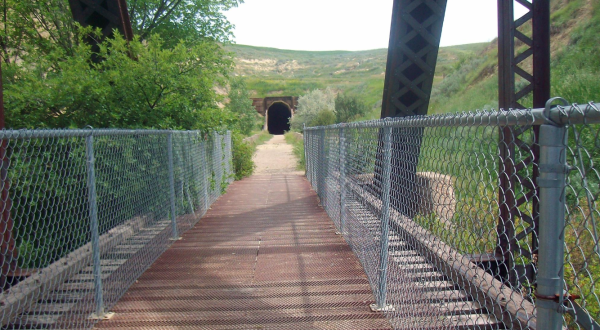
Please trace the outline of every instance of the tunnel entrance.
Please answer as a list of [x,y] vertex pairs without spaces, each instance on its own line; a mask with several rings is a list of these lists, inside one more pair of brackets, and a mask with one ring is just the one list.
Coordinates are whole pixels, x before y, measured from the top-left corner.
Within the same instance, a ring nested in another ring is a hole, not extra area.
[[276,102],[269,107],[267,111],[267,127],[270,134],[276,135],[280,135],[290,130],[290,126],[289,121],[292,115],[290,107],[286,104],[282,102]]

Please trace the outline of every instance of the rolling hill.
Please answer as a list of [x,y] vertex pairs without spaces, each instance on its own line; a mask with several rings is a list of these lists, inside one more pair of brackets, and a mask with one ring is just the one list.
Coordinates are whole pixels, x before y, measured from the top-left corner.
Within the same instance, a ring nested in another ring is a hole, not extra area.
[[[239,45],[228,45],[226,49],[235,54],[235,74],[244,77],[253,97],[292,95],[301,95],[312,89],[331,87],[337,91],[359,95],[373,109],[364,119],[378,118],[383,86],[387,53],[386,49],[362,51],[332,51],[322,52],[285,50]],[[553,0],[551,22],[552,44],[552,95],[560,95],[573,102],[585,102],[600,99],[600,11],[600,0]],[[491,42],[440,48],[429,113],[441,113],[497,107],[497,44],[495,40]],[[526,25],[522,31],[527,34],[532,27]],[[532,65],[529,61],[522,65],[526,69]],[[518,45],[520,52],[525,49],[525,45]],[[525,100],[525,105],[530,106],[530,100]]]

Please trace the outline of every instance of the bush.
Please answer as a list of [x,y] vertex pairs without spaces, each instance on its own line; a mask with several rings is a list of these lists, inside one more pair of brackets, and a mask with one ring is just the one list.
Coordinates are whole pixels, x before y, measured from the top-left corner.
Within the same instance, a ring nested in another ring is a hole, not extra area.
[[[323,117],[319,119],[322,122],[333,114],[334,121],[335,123],[335,115],[333,111],[335,110],[335,92],[329,88],[322,90],[317,89],[309,92],[304,95],[299,97],[296,113],[290,122],[292,129],[301,130],[304,124],[308,126],[316,126],[315,120],[319,115]],[[320,114],[325,111],[332,113],[330,114]]]
[[325,109],[318,112],[315,118],[310,122],[310,126],[325,126],[329,125],[337,123],[336,122],[336,116],[334,112],[330,110]]
[[226,108],[234,115],[233,122],[234,120],[233,128],[240,131],[245,136],[249,136],[256,127],[259,115],[254,107],[245,83],[241,78],[231,78],[230,81],[229,102]]
[[[7,74],[3,75],[8,128],[59,128],[91,126],[95,128],[117,127],[124,128],[199,129],[205,132],[223,128],[231,118],[230,112],[218,109],[217,102],[220,98],[213,87],[223,82],[232,62],[215,42],[206,42],[189,45],[182,42],[171,48],[164,47],[163,40],[157,35],[142,41],[135,39],[129,42],[119,35],[103,40],[97,54],[93,53],[91,47],[84,42],[85,36],[92,31],[84,29],[79,33],[80,43],[72,49],[73,55],[69,56],[58,46],[50,55],[25,57],[22,62],[6,64]],[[95,55],[105,59],[99,63],[91,62]]]
[[346,122],[350,122],[356,120],[362,116],[367,113],[368,109],[367,105],[360,100],[357,96],[352,95],[348,95],[338,94],[335,100],[335,111],[336,119],[338,123]]
[[232,145],[233,163],[235,174],[235,179],[240,180],[251,175],[254,171],[255,165],[252,159],[255,149],[255,145],[252,143],[243,141],[243,135],[237,132],[232,132]]

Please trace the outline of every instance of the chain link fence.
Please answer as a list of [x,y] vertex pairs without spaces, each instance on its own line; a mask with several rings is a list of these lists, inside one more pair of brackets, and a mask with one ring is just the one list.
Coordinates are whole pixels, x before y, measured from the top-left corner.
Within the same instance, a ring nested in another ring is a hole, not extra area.
[[[600,110],[599,104],[551,106],[556,100],[551,100],[545,109],[465,113],[397,119],[388,119],[305,129],[306,176],[319,195],[321,203],[364,267],[377,302],[371,309],[384,312],[395,329],[600,329],[600,283],[599,208],[600,176],[596,167],[600,159]],[[529,218],[524,214],[533,209],[535,217]],[[536,126],[540,137],[533,133]]]
[[46,130],[0,131],[2,143],[0,147],[1,171],[0,228],[2,235],[0,259],[1,273],[0,315],[3,329],[76,329],[91,328],[98,320],[110,316],[109,310],[136,280],[180,235],[195,224],[233,179],[230,133],[205,135],[196,131],[108,130]]

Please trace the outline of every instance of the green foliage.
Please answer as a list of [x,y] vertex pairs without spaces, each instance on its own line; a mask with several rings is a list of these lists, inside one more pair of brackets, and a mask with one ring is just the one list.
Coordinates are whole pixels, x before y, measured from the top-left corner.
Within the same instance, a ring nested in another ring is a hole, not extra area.
[[1,18],[0,43],[1,52],[0,57],[4,63],[14,63],[24,56],[34,56],[40,54],[47,55],[54,52],[56,48],[61,48],[67,57],[73,54],[73,48],[77,42],[77,24],[73,21],[68,1],[62,0],[30,1],[12,0],[3,0],[3,14]]
[[[145,40],[156,34],[161,35],[168,48],[174,47],[183,40],[187,43],[202,43],[206,41],[227,42],[232,38],[233,27],[227,20],[223,12],[238,5],[243,0],[137,0],[128,2],[129,14],[134,32],[141,40]],[[73,49],[81,41],[77,38],[78,24],[73,21],[68,0],[25,1],[19,0],[4,0],[0,40],[1,56],[4,63],[15,62],[23,56],[37,54],[48,55],[59,47],[69,56],[73,55]]]
[[240,78],[232,78],[230,81],[229,102],[226,107],[234,116],[234,123],[232,126],[244,135],[249,136],[256,126],[256,121],[259,116],[256,110],[252,104],[245,82]]
[[295,132],[286,132],[284,135],[285,139],[288,144],[292,145],[293,149],[293,153],[296,157],[298,161],[297,169],[301,170],[305,170],[306,163],[303,136],[302,134]]
[[353,95],[338,94],[335,99],[335,111],[336,121],[339,123],[346,122],[350,122],[356,120],[368,112],[368,108],[357,96]]
[[273,137],[266,131],[261,131],[261,132],[244,141],[244,136],[237,132],[232,133],[233,156],[233,162],[235,174],[235,180],[240,180],[251,175],[254,171],[255,165],[252,159],[258,145],[262,144]]
[[336,123],[336,116],[334,112],[330,110],[326,109],[319,111],[312,121],[310,122],[310,126],[324,126],[331,125]]
[[592,19],[583,22],[574,30],[570,36],[570,42],[562,51],[558,53],[552,67],[553,72],[552,79],[552,95],[557,95],[575,103],[585,103],[589,101],[600,101],[600,59],[598,55],[600,51],[600,6],[597,2],[592,9]]
[[[161,37],[153,36],[143,43],[136,39],[128,43],[118,35],[113,39],[107,39],[100,45],[100,55],[106,60],[93,64],[91,47],[82,42],[73,50],[73,56],[69,56],[58,46],[48,56],[25,57],[20,64],[11,63],[8,67],[4,82],[7,117],[7,126],[15,128],[54,127],[83,127],[89,125],[96,127],[201,129],[206,130],[225,126],[230,120],[230,116],[215,105],[218,98],[213,88],[229,70],[231,63],[217,44],[209,41],[189,46],[182,42],[172,49],[164,48]],[[81,39],[90,30],[85,30],[80,35]]]
[[303,95],[298,98],[298,105],[295,115],[291,121],[291,125],[292,129],[299,130],[305,125],[310,126],[316,126],[317,117],[319,117],[319,123],[335,123],[335,116],[334,112],[335,106],[335,94],[333,90],[329,88],[323,90],[316,89]]
[[233,37],[233,27],[222,12],[238,6],[244,0],[137,0],[128,2],[128,8],[133,30],[143,39],[157,33],[167,40],[185,40],[189,42],[199,42],[203,39],[209,39],[220,42],[227,42]]
[[232,135],[232,145],[233,161],[235,176],[235,180],[240,180],[251,175],[253,173],[255,166],[254,162],[252,161],[252,157],[255,151],[255,147],[252,143],[243,141],[243,137],[240,133],[234,132]]

